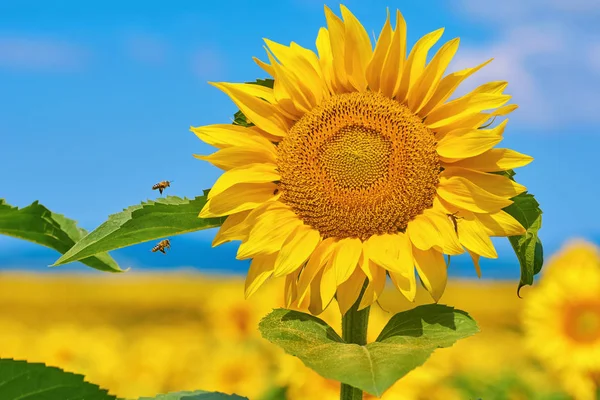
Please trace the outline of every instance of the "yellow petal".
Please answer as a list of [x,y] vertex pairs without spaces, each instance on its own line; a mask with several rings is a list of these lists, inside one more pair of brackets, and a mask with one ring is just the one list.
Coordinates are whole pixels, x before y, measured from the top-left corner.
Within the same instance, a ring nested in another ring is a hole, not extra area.
[[[312,68],[312,70],[316,73],[319,78],[323,78],[322,72],[322,68],[318,56],[311,50],[303,47],[299,45],[294,42],[291,42],[290,47],[293,52],[300,60],[304,60],[309,63]],[[308,69],[309,68],[303,65],[303,67]]]
[[478,170],[482,172],[492,172],[508,170],[524,166],[530,163],[534,159],[531,157],[509,149],[493,148],[477,156],[457,161],[452,163],[452,166],[467,168],[474,170]]
[[496,236],[505,237],[517,235],[524,235],[526,232],[525,228],[513,217],[509,214],[503,211],[491,214],[478,214],[477,217],[484,227],[486,233],[490,236]]
[[325,306],[329,304],[332,300],[335,294],[337,289],[336,280],[336,272],[330,259],[322,270],[322,276],[321,276],[319,292],[320,292],[321,303]]
[[282,108],[285,112],[293,116],[294,121],[298,119],[312,108],[303,94],[299,86],[299,80],[285,68],[275,61],[275,60],[271,54],[267,49],[267,54],[268,56],[275,74],[273,92],[278,106]]
[[222,149],[233,147],[256,148],[270,149],[274,145],[269,141],[254,130],[249,128],[231,124],[215,124],[211,125],[198,127],[191,127],[190,130],[202,141],[212,146]]
[[280,112],[278,108],[269,102],[250,94],[257,89],[252,87],[263,87],[259,85],[224,83],[215,83],[211,82],[212,85],[218,88],[227,94],[241,111],[245,115],[257,126],[261,129],[275,136],[283,137],[287,136],[287,132],[292,123]]
[[421,250],[427,250],[442,242],[439,231],[435,227],[423,214],[419,214],[407,224],[406,232],[413,246]]
[[212,243],[212,247],[234,240],[241,240],[245,239],[248,231],[244,232],[242,223],[252,211],[248,210],[237,213],[228,216],[225,221],[221,226],[215,236]]
[[471,93],[482,93],[497,94],[501,94],[505,90],[509,83],[505,81],[493,81],[481,85],[472,91]]
[[362,25],[354,15],[343,5],[340,6],[345,28],[345,47],[344,51],[345,55],[345,67],[349,83],[358,91],[365,91],[367,87],[366,70],[372,56],[372,45],[368,34]]
[[253,148],[231,147],[222,149],[212,154],[206,156],[200,155],[192,155],[196,158],[210,163],[216,167],[225,170],[236,168],[255,163],[266,164],[270,163],[275,165],[277,156],[275,146],[272,146],[272,150],[268,151],[261,148]]
[[298,285],[299,297],[299,302],[302,302],[310,287],[311,283],[322,269],[329,259],[335,247],[335,239],[330,237],[325,239],[318,244],[309,259],[300,276]]
[[[269,48],[275,57],[279,60],[289,76],[294,79],[301,93],[303,100],[310,110],[321,102],[323,93],[322,80],[320,74],[320,68],[316,55],[311,51],[292,42],[289,47],[266,39],[264,39]],[[315,65],[319,68],[319,72],[315,69]]]
[[512,198],[526,191],[526,187],[512,180],[505,176],[477,171],[463,168],[453,167],[447,167],[440,176],[449,177],[462,177],[468,180],[482,189],[494,195],[506,198]]
[[260,184],[250,183],[240,183],[231,186],[222,192],[208,200],[199,214],[199,218],[210,218],[219,217],[253,209],[264,203],[276,198],[280,195],[273,195],[276,185],[272,183],[264,183]]
[[259,255],[252,260],[245,282],[245,297],[246,299],[256,292],[259,288],[273,273],[274,264],[277,254],[262,255]]
[[373,262],[369,261],[369,268],[373,277],[369,282],[364,292],[363,296],[359,305],[358,310],[361,310],[369,306],[375,302],[379,297],[384,290],[387,276],[384,269],[374,264]]
[[450,203],[463,209],[475,212],[482,213],[497,212],[513,203],[511,200],[490,193],[476,185],[464,177],[456,176],[448,178],[442,176],[440,179],[437,192],[440,197]]
[[501,107],[489,113],[476,113],[464,118],[460,118],[444,126],[439,127],[435,130],[436,138],[441,139],[446,134],[457,129],[476,129],[483,126],[487,127],[489,124],[489,120],[498,116],[503,116],[507,115],[519,107],[514,104]]
[[[276,76],[275,75],[274,71],[272,66],[262,61],[256,57],[253,57],[253,59],[258,66],[266,72],[272,77]],[[274,103],[274,101],[270,102],[273,103]]]
[[[231,234],[229,229],[227,229],[227,235],[234,235],[239,239],[230,239],[233,240],[240,240],[244,241],[247,239],[248,235],[256,220],[259,217],[269,210],[290,210],[290,207],[281,202],[277,201],[280,196],[279,194],[253,209],[245,211],[247,215],[244,220],[231,227]],[[216,246],[215,242],[217,242],[218,232],[212,246]],[[219,244],[225,241],[218,240]],[[237,221],[233,221],[231,223],[233,224]]]
[[425,69],[423,73],[410,89],[408,96],[408,105],[411,110],[418,110],[431,98],[440,82],[440,80],[453,57],[458,49],[460,40],[455,38],[442,46]]
[[321,294],[320,289],[323,272],[321,269],[315,278],[311,283],[308,293],[310,298],[309,310],[312,315],[317,315],[321,314],[326,307],[323,303],[321,299]]
[[[398,255],[399,250],[397,246],[396,238],[391,234],[384,234],[380,235],[373,235],[366,241],[364,247],[368,249],[368,258],[376,264],[388,270],[398,268],[396,262],[399,256]],[[366,269],[365,272],[371,280],[370,270]],[[368,267],[367,263],[363,262],[363,267]]]
[[320,28],[316,42],[316,46],[323,75],[327,90],[330,94],[334,92],[334,87],[333,56],[330,43],[330,38],[328,30],[325,28]]
[[464,253],[464,250],[459,242],[455,228],[449,216],[441,212],[436,211],[429,209],[424,213],[425,217],[431,222],[438,232],[441,239],[441,241],[439,245],[445,254],[452,255],[456,255]]
[[461,243],[463,245],[469,250],[485,257],[490,258],[496,258],[498,257],[495,249],[488,235],[487,234],[483,225],[476,217],[471,214],[464,217],[458,220],[458,236]]
[[286,278],[284,288],[284,296],[285,304],[286,308],[290,308],[291,304],[297,299],[297,281],[298,275],[300,272],[299,268],[297,270],[287,275]]
[[468,250],[467,250],[474,264],[474,265],[478,278],[481,278],[481,270],[479,260],[480,262],[480,258],[479,254],[474,253]]
[[[372,235],[365,244],[368,249],[368,258],[388,271],[409,275],[410,271],[414,270],[411,252],[412,247],[408,238],[404,233],[399,232],[395,234]],[[365,271],[370,279],[372,278],[367,271]]]
[[444,31],[444,27],[437,30],[426,35],[419,39],[412,49],[404,67],[401,83],[397,86],[397,90],[395,92],[395,99],[400,102],[404,102],[409,92],[418,80],[424,71],[427,57],[429,51],[441,37]]
[[275,99],[274,94],[272,88],[264,85],[260,85],[255,83],[230,83],[230,85],[234,85],[242,89],[245,93],[257,98],[262,99],[266,101],[271,104],[275,104]]
[[321,237],[319,232],[306,225],[299,225],[296,229],[288,238],[284,243],[275,264],[274,276],[278,277],[286,275],[297,269],[306,262],[321,240]]
[[237,254],[237,259],[244,259],[251,258],[259,254],[270,254],[279,251],[285,241],[298,225],[303,224],[294,213],[289,211],[275,210],[271,210],[256,218],[254,225],[249,232],[247,240],[240,245]]
[[[410,260],[413,265],[411,274],[405,275],[393,272],[389,272],[390,277],[394,285],[409,301],[414,302],[416,294],[416,278],[414,272],[414,261]],[[411,256],[412,258],[412,251]]]
[[236,184],[247,183],[265,183],[278,181],[280,179],[280,175],[277,171],[277,164],[262,164],[256,163],[238,167],[225,172],[217,179],[207,196],[209,200]]
[[343,282],[346,281],[357,267],[362,251],[362,243],[360,239],[354,238],[345,238],[338,241],[336,246],[332,254],[332,262],[336,275],[336,284],[339,285]]
[[421,109],[417,112],[420,117],[425,117],[439,105],[446,101],[460,84],[467,78],[479,70],[492,61],[492,58],[476,67],[464,69],[450,74],[443,78],[430,99],[424,103]]
[[504,120],[501,124],[491,130],[469,129],[458,129],[450,132],[439,140],[436,150],[438,154],[442,157],[444,161],[450,162],[454,159],[462,159],[479,155],[490,149],[500,142],[503,138],[503,133],[508,120]]
[[357,300],[359,296],[366,278],[365,274],[360,268],[356,268],[350,277],[338,287],[336,298],[342,315],[344,315],[354,304]]
[[366,76],[369,89],[376,92],[380,90],[381,75],[392,37],[393,32],[390,23],[390,17],[389,10],[388,8],[387,18],[376,44],[373,56],[366,70]]
[[415,259],[415,266],[425,287],[431,295],[434,301],[437,303],[441,297],[445,289],[447,281],[447,267],[442,253],[434,250],[428,250],[424,251],[414,247],[413,250],[413,255]]
[[392,35],[390,44],[388,48],[381,72],[380,85],[380,91],[384,96],[392,98],[400,86],[402,81],[406,52],[406,36],[407,28],[405,20],[399,10],[396,11],[396,25]]
[[330,45],[332,57],[332,81],[335,83],[333,88],[336,92],[341,93],[348,91],[352,88],[348,83],[348,79],[345,67],[345,26],[341,19],[334,14],[326,5],[325,8],[325,14],[328,27]]
[[482,111],[501,107],[509,101],[511,97],[510,95],[483,93],[473,93],[449,102],[439,107],[427,116],[425,123],[429,128],[434,130],[450,124],[460,122]]

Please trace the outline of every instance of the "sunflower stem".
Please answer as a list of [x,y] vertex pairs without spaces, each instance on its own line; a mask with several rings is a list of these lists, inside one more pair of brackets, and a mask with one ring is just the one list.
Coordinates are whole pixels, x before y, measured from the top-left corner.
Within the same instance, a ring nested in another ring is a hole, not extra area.
[[[342,317],[342,337],[345,342],[361,345],[367,345],[367,331],[370,307],[367,307],[359,311],[358,308],[367,285],[366,281],[356,302]],[[340,400],[363,400],[363,391],[347,384],[341,383]]]

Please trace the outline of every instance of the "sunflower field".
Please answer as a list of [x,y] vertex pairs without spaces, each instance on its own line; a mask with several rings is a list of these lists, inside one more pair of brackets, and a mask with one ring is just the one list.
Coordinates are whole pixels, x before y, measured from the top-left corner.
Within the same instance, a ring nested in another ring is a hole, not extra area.
[[[178,390],[202,389],[242,394],[251,399],[338,399],[340,383],[323,378],[304,366],[302,362],[262,339],[256,328],[262,317],[272,309],[283,305],[283,294],[280,285],[270,284],[251,301],[245,300],[242,292],[243,280],[239,278],[180,274],[173,273],[164,275],[136,274],[115,277],[3,274],[0,280],[0,300],[4,310],[0,316],[1,357],[41,362],[85,375],[87,379],[123,398],[135,398]],[[468,310],[479,323],[481,332],[446,349],[436,350],[426,364],[414,370],[385,393],[382,399],[594,399],[594,386],[590,371],[599,371],[596,353],[600,351],[600,313],[598,289],[600,282],[600,258],[595,247],[585,243],[573,243],[553,259],[540,287],[522,290],[523,299],[518,298],[511,282],[473,281],[452,281],[441,302]],[[565,304],[580,298],[586,307],[580,312],[579,331],[550,330],[576,315],[562,315],[559,303],[541,313],[534,296],[544,296],[547,285],[566,292]],[[368,340],[373,340],[392,314],[415,306],[389,287],[372,311]],[[564,277],[573,273],[571,266],[589,279],[590,291],[562,284]],[[554,368],[554,363],[567,361],[574,352],[581,353],[582,368],[566,372]],[[340,316],[333,308],[321,316],[333,327],[340,327]],[[524,313],[536,313],[540,319],[525,326],[523,321]],[[416,305],[430,302],[425,290],[418,290]],[[540,355],[535,343],[547,343],[547,353]],[[596,303],[595,314],[589,315],[590,307]]]

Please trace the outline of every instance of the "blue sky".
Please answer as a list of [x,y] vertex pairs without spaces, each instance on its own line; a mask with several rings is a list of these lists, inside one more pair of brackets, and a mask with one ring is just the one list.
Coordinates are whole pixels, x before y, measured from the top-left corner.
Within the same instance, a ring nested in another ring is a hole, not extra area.
[[[262,37],[287,44],[292,40],[313,50],[318,28],[325,25],[322,1],[309,0],[194,2],[124,1],[8,1],[0,2],[0,166],[3,172],[0,195],[13,205],[24,206],[37,199],[51,209],[78,220],[83,227],[91,230],[120,209],[158,195],[149,188],[160,179],[176,180],[169,194],[193,197],[212,185],[220,171],[192,157],[193,153],[208,154],[212,151],[189,131],[189,126],[228,122],[236,109],[226,96],[206,81],[246,81],[265,76],[252,60],[253,55],[265,60]],[[442,42],[458,36],[462,43],[450,71],[477,64],[492,56],[496,59],[462,88],[462,93],[486,80],[509,80],[508,91],[520,108],[512,114],[502,146],[532,155],[536,160],[516,175],[537,197],[545,213],[541,235],[549,255],[568,239],[576,236],[600,242],[600,215],[595,207],[600,193],[596,164],[600,142],[600,28],[595,22],[600,18],[600,2],[589,0],[513,0],[369,1],[344,2],[371,32],[379,33],[388,8],[401,10],[408,24],[409,43],[438,27],[446,27]],[[0,236],[0,248],[14,248],[25,254],[33,246]],[[504,240],[498,246],[501,258],[515,260]],[[210,241],[213,230],[191,235],[195,240]],[[338,15],[338,2],[326,2]]]

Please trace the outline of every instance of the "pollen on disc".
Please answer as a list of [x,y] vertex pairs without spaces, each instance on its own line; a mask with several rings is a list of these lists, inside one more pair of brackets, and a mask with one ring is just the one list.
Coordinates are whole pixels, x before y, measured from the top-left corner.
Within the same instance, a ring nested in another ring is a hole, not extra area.
[[278,146],[277,164],[281,175],[281,199],[307,224],[318,230],[325,237],[353,237],[365,240],[372,235],[404,231],[410,220],[432,206],[436,191],[440,169],[433,133],[407,107],[378,93],[366,92],[343,94],[334,96],[302,117]]

